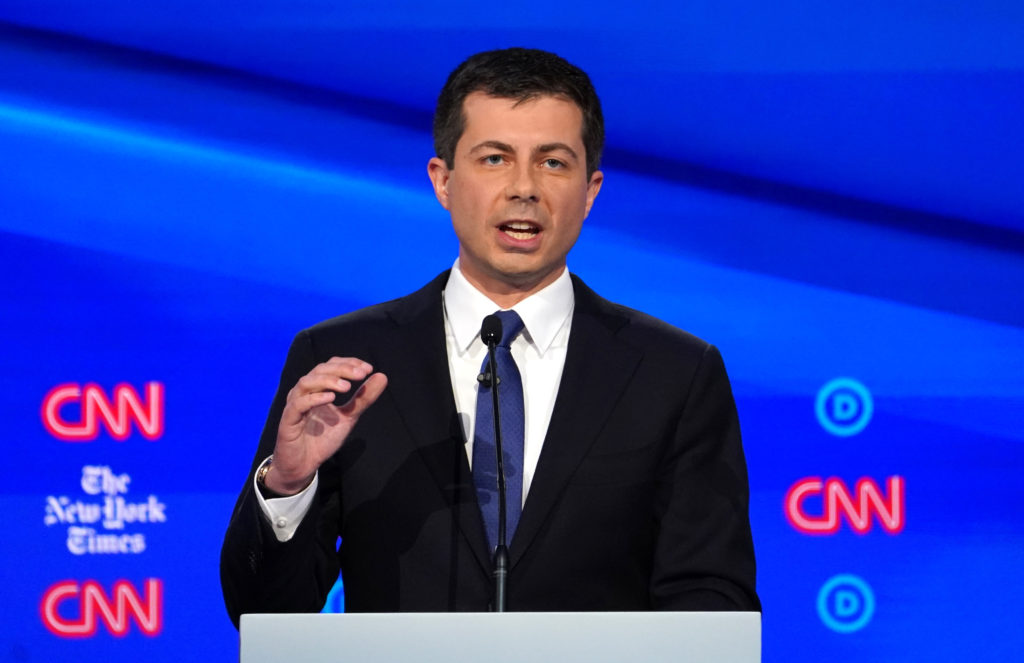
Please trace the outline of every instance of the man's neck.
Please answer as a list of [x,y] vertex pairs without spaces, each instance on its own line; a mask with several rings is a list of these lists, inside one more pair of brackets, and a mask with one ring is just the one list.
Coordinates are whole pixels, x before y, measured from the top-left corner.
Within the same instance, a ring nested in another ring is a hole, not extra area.
[[556,281],[566,268],[564,265],[560,268],[546,274],[539,278],[526,279],[522,282],[512,282],[499,279],[483,278],[466,271],[460,264],[460,270],[464,278],[476,289],[487,297],[502,309],[510,309],[528,297],[542,290]]

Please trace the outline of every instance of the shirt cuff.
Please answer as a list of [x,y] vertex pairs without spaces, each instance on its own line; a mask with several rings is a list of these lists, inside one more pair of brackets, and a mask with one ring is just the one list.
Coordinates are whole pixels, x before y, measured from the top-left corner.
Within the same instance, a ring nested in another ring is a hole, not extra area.
[[[277,498],[265,499],[262,495],[256,482],[255,474],[253,480],[253,490],[263,513],[272,526],[276,539],[282,543],[290,540],[310,508],[313,501],[318,483],[318,473],[316,473],[311,483],[302,491],[294,495]],[[260,466],[261,467],[271,460],[269,456]]]

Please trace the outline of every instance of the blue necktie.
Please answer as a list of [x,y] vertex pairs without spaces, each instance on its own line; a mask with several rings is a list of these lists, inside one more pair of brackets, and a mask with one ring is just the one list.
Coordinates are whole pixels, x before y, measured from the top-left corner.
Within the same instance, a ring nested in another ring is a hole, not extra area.
[[[524,400],[521,376],[510,351],[510,344],[525,326],[518,314],[510,310],[496,312],[502,323],[502,337],[495,350],[503,452],[503,461],[506,480],[506,544],[510,544],[521,514],[522,505],[524,442]],[[493,551],[498,542],[498,493],[492,388],[486,381],[480,383],[478,392],[475,425],[472,474],[490,546]],[[488,358],[484,358],[481,374],[489,375]]]

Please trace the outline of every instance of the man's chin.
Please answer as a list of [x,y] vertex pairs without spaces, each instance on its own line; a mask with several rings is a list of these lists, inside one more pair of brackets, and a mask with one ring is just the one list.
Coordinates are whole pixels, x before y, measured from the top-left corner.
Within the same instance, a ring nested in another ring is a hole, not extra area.
[[535,265],[528,266],[524,265],[518,265],[513,268],[503,268],[494,272],[494,280],[503,284],[511,289],[522,291],[531,291],[539,289],[555,281],[565,268],[564,264],[559,265],[539,267]]
[[475,269],[467,263],[460,261],[460,266],[465,277],[480,290],[486,294],[505,295],[516,293],[531,294],[545,287],[558,278],[565,268],[565,264],[552,265],[539,265],[534,261],[516,260],[502,263],[485,265],[480,269]]

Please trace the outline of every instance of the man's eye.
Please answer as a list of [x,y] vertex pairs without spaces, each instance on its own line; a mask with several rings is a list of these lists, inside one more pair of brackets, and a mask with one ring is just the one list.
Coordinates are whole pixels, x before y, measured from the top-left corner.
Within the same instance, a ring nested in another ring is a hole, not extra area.
[[544,167],[555,169],[564,167],[564,163],[558,159],[550,158],[544,161]]
[[484,162],[489,165],[500,165],[503,161],[503,156],[496,154],[492,155],[489,155],[484,158]]

